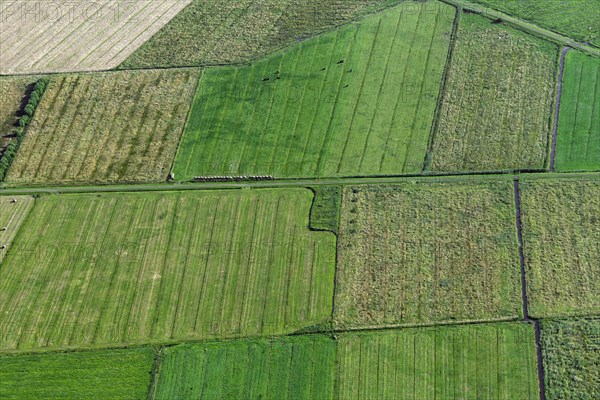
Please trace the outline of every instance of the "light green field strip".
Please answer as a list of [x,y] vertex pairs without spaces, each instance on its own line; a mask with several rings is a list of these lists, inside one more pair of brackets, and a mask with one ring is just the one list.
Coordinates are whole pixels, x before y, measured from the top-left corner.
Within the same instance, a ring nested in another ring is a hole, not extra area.
[[99,399],[122,400],[146,400],[155,351],[151,348],[103,351],[0,356],[0,397],[4,400],[40,400],[59,399],[78,400]]
[[600,233],[600,180],[591,178],[571,181],[560,180],[552,181],[526,181],[521,184],[521,200],[524,248],[529,308],[531,316],[540,318],[576,315],[596,315],[600,314]]
[[177,346],[165,350],[158,377],[154,400],[165,400],[262,399],[283,400],[287,399],[308,400],[331,400],[333,395],[336,341],[324,336],[306,336],[254,341],[243,341]]
[[49,196],[39,199],[21,232],[18,252],[10,252],[3,265],[0,277],[0,350],[52,348],[102,347],[134,343],[167,342],[182,340],[284,334],[327,321],[331,315],[335,261],[335,237],[332,233],[308,231],[308,219],[313,193],[305,189],[282,190],[228,191]]
[[382,186],[345,187],[343,195],[339,240],[334,319],[337,327],[370,327],[448,323],[459,321],[504,320],[518,318],[522,312],[519,264],[512,183],[508,181],[485,182],[427,183]]
[[439,172],[518,170],[545,168],[553,102],[558,49],[555,45],[512,28],[495,24],[490,20],[474,14],[462,14],[454,51],[447,75],[447,81],[440,112],[439,120],[433,141],[430,170]]
[[62,76],[53,77],[19,150],[15,161],[9,170],[6,180],[15,184],[28,184],[144,182],[164,182],[169,174],[197,82],[199,70],[173,70],[167,71],[151,70],[147,71],[130,71]]
[[570,51],[566,57],[557,140],[556,147],[556,169],[560,171],[587,170],[600,170],[600,59],[588,56],[580,52]]
[[589,319],[543,320],[541,324],[541,339],[543,352],[546,396],[547,399],[595,399],[600,398],[600,341],[600,319]]
[[510,1],[500,0],[472,0],[474,1],[504,12],[521,19],[532,22],[538,25],[563,34],[581,42],[591,42],[596,46],[600,45],[600,0],[579,0],[575,1],[551,0]]
[[338,351],[336,397],[341,400],[352,399],[388,399],[392,400],[427,399],[477,399],[514,400],[539,399],[535,343],[533,327],[525,323],[469,325],[455,327],[425,328],[362,334],[343,334],[340,339]]
[[454,7],[431,2],[407,2],[397,7],[296,45],[247,67],[212,68],[204,71],[176,160],[174,169],[177,180],[189,180],[196,176],[233,175],[272,175],[276,177],[341,176],[411,173],[422,171],[449,44],[455,13]]
[[[17,234],[22,223],[29,213],[34,203],[34,198],[24,196],[10,197],[0,196],[0,264],[8,253],[15,237]],[[1,248],[5,246],[7,248]]]

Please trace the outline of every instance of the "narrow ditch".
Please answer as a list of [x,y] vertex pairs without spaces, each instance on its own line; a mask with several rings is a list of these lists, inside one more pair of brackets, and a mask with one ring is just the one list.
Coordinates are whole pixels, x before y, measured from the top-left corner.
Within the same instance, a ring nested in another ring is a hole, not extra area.
[[554,119],[552,133],[551,151],[550,160],[550,167],[549,165],[550,172],[555,172],[556,145],[557,139],[559,119],[559,115],[561,102],[563,82],[564,70],[566,56],[571,47],[566,46],[562,49],[560,61],[560,67],[559,72],[558,83],[555,106]]
[[520,265],[521,284],[523,311],[523,318],[525,322],[533,324],[535,335],[535,341],[537,360],[537,369],[539,389],[540,396],[540,400],[545,400],[545,379],[543,363],[543,356],[542,352],[540,322],[534,319],[529,316],[525,265],[525,260],[523,246],[522,224],[521,197],[520,188],[518,179],[514,179],[513,183],[514,187],[515,207],[515,219],[517,231]]

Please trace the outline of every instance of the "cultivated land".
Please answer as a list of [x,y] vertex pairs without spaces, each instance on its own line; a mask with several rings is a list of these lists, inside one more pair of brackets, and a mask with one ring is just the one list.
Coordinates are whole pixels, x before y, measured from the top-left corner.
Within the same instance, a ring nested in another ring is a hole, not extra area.
[[15,160],[8,172],[7,181],[15,184],[164,181],[168,176],[197,82],[199,72],[192,70],[172,70],[168,71],[145,71],[74,75],[53,78],[29,128]]
[[546,399],[595,399],[600,398],[600,341],[600,319],[578,319],[576,320],[543,320],[541,326],[541,336],[543,352],[546,390]]
[[541,169],[545,168],[553,100],[558,46],[507,27],[492,24],[491,20],[472,14],[462,14],[457,39],[450,65],[438,123],[433,142],[430,170],[443,172],[464,171],[484,171],[514,169]]
[[22,223],[25,219],[30,211],[34,203],[34,197],[19,196],[17,197],[0,197],[0,247],[6,246],[5,250],[0,248],[0,264],[8,252],[11,245]]
[[57,0],[50,2],[32,2],[28,0],[18,0],[0,2],[2,14],[0,26],[0,41],[2,45],[2,56],[0,60],[0,74],[8,74],[102,70],[116,67],[187,5],[193,0],[138,0],[134,2],[115,0],[101,0],[93,2],[75,2],[68,0]]
[[94,352],[78,352],[35,355],[8,355],[0,356],[0,398],[5,400],[42,399],[68,399],[73,400],[96,399],[127,400],[146,400],[150,381],[150,374],[155,353],[152,348],[116,350]]
[[134,53],[122,64],[121,68],[143,68],[189,66],[212,64],[237,63],[265,55],[276,49],[293,42],[345,23],[367,13],[398,2],[400,0],[323,0],[318,2],[310,0],[242,0],[233,2],[229,0],[195,0]]
[[339,340],[337,372],[337,391],[339,399],[497,399],[513,400],[539,399],[533,326],[526,324],[502,324],[470,325],[459,327],[428,328],[361,334],[343,334]]
[[198,176],[225,175],[271,175],[278,177],[371,175],[422,171],[448,49],[455,8],[437,2],[409,3],[378,14],[286,49],[248,67],[213,68],[204,71],[175,164],[176,180],[186,180]]
[[486,5],[514,16],[534,23],[540,26],[568,36],[580,42],[592,42],[595,46],[600,46],[600,25],[598,21],[600,17],[600,0],[580,0],[576,1],[550,0],[509,1],[501,0],[470,0]]
[[530,315],[537,317],[544,317],[591,314],[595,315],[600,313],[600,235],[600,182],[597,177],[579,180],[529,181],[521,184],[524,250]]
[[521,313],[521,297],[513,195],[509,181],[477,184],[414,184],[381,186],[351,187],[344,188],[339,240],[335,305],[335,321],[339,327],[351,327],[425,324],[460,321],[489,320],[517,318]]
[[39,199],[26,222],[21,228],[18,251],[11,251],[4,260],[0,277],[0,350],[78,347],[102,347],[134,343],[165,342],[195,339],[284,334],[326,322],[331,316],[335,259],[335,235],[325,232],[308,231],[308,219],[313,193],[305,189],[286,190],[222,191],[191,193],[159,193],[49,196]]
[[600,170],[600,59],[591,57],[577,51],[570,51],[567,55],[566,60],[558,131],[556,149],[556,169],[560,171],[585,170]]
[[158,378],[155,399],[159,400],[214,399],[266,399],[281,400],[288,399],[325,400],[333,398],[334,372],[337,342],[327,337],[314,335],[312,336],[283,338],[270,340],[229,342],[178,346],[165,350]]
[[33,77],[0,77],[0,158],[5,148],[13,138],[12,129],[17,121],[19,112],[24,98],[29,85],[35,84],[36,78]]

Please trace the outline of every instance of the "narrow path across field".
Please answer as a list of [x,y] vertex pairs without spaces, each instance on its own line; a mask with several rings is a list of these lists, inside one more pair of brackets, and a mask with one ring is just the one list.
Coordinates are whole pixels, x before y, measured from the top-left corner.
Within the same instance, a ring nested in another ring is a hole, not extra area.
[[562,50],[560,61],[560,70],[558,80],[558,86],[557,88],[556,99],[554,121],[553,126],[551,147],[550,164],[550,172],[554,172],[555,168],[555,164],[556,148],[558,128],[559,119],[560,105],[562,94],[563,80],[565,63],[565,59],[570,47],[566,46]]
[[538,320],[531,319],[528,312],[528,307],[527,288],[525,272],[525,260],[523,248],[522,223],[521,212],[521,197],[519,185],[519,180],[515,178],[514,183],[515,207],[515,217],[517,230],[521,275],[521,281],[523,305],[523,311],[524,321],[534,325],[537,359],[539,388],[540,394],[540,400],[545,400],[545,383],[542,352],[540,336],[540,325]]

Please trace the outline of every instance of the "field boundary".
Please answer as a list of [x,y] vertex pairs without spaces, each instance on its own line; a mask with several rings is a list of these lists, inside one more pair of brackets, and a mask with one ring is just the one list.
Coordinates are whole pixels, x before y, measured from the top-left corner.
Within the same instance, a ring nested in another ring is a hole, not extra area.
[[163,347],[155,348],[155,353],[152,367],[148,389],[147,400],[154,400],[156,395],[156,389],[161,367],[162,367],[162,363],[166,346],[161,346]]
[[519,252],[521,277],[521,283],[523,307],[523,316],[524,322],[532,324],[534,328],[537,364],[538,381],[539,387],[540,400],[545,400],[545,379],[541,339],[540,324],[539,320],[530,318],[528,310],[528,302],[524,250],[523,246],[522,223],[521,194],[520,189],[520,183],[518,179],[513,180],[515,207],[515,219],[516,223]]
[[551,144],[550,161],[549,168],[550,172],[555,172],[555,166],[556,150],[558,131],[559,121],[559,117],[561,102],[565,64],[566,55],[571,48],[568,46],[564,46],[561,52],[560,59],[560,63],[556,96],[553,125],[552,132]]
[[448,74],[453,58],[454,51],[455,51],[459,27],[462,15],[462,7],[456,5],[448,4],[454,7],[456,12],[451,35],[449,45],[446,63],[444,68],[434,115],[433,123],[431,129],[428,145],[425,156],[422,172],[425,173],[429,172],[429,168],[433,155],[433,148],[435,139],[439,125],[443,100],[448,88]]

